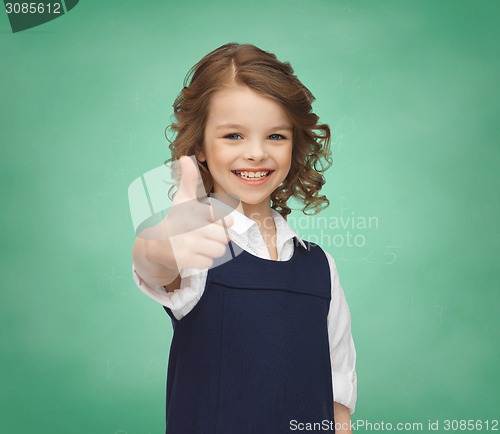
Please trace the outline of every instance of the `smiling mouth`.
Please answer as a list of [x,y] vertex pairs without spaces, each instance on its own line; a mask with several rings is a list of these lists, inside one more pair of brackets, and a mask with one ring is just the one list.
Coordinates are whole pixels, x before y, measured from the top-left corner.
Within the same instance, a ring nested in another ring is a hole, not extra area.
[[274,172],[274,170],[257,172],[253,172],[239,171],[233,170],[231,172],[243,179],[252,181],[256,181],[261,180],[268,177],[270,174]]

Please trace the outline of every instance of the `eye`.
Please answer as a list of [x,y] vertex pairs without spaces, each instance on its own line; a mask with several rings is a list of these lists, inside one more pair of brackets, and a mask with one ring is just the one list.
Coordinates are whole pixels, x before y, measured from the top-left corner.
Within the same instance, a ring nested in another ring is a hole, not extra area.
[[[268,137],[272,139],[273,140],[281,140],[286,138],[280,134],[273,134]],[[278,138],[273,139],[271,138],[276,137]]]
[[229,134],[223,137],[229,139],[231,140],[236,139],[238,138],[234,136],[237,136],[242,137],[237,133],[233,133]]

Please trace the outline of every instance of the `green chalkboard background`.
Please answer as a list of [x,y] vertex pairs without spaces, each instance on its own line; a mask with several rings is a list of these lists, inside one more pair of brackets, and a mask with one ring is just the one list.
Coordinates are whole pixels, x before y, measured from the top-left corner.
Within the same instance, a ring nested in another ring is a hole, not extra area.
[[[279,59],[290,61],[300,79],[316,95],[315,112],[332,127],[334,164],[327,174],[326,193],[332,202],[329,208],[305,222],[296,211],[291,216],[301,237],[317,242],[335,257],[352,316],[352,329],[357,351],[358,399],[353,421],[379,422],[421,422],[425,432],[429,421],[500,419],[499,280],[499,76],[500,4],[495,1],[348,1],[330,0],[246,1],[93,1],[81,1],[70,13],[35,28],[13,34],[5,11],[0,12],[1,274],[1,317],[0,431],[6,433],[79,433],[140,434],[164,432],[165,380],[172,324],[161,306],[141,293],[131,279],[131,250],[135,235],[129,215],[127,188],[134,179],[170,157],[163,131],[170,122],[173,102],[190,67],[211,50],[227,42],[248,42],[277,54]],[[365,229],[349,222],[370,222]],[[323,227],[344,221],[346,227]]]

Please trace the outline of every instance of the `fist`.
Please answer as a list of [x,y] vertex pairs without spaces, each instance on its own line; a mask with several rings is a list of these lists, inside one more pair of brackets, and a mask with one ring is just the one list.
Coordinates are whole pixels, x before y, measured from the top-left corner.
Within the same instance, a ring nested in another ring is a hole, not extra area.
[[215,205],[198,202],[198,196],[205,195],[202,179],[194,157],[182,156],[177,162],[181,171],[179,188],[173,199],[172,206],[165,218],[166,229],[177,267],[182,277],[183,271],[187,268],[209,268],[213,265],[214,259],[223,256],[226,251],[226,246],[230,239],[227,229],[234,223],[233,218],[221,209],[216,209]]

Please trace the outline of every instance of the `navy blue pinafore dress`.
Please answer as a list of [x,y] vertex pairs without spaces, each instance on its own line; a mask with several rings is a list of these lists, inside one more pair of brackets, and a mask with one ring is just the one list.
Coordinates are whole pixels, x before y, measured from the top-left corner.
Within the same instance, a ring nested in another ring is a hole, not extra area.
[[304,249],[294,237],[294,253],[289,261],[266,260],[248,253],[232,241],[227,246],[226,255],[218,259],[208,272],[206,286],[202,297],[192,310],[180,320],[176,320],[169,308],[163,307],[171,318],[174,328],[168,364],[166,400],[166,434],[276,434],[296,432],[299,423],[319,423],[323,427],[321,432],[334,432],[333,396],[327,320],[331,296],[331,281],[328,260],[321,248],[315,244],[305,241],[308,248]]

